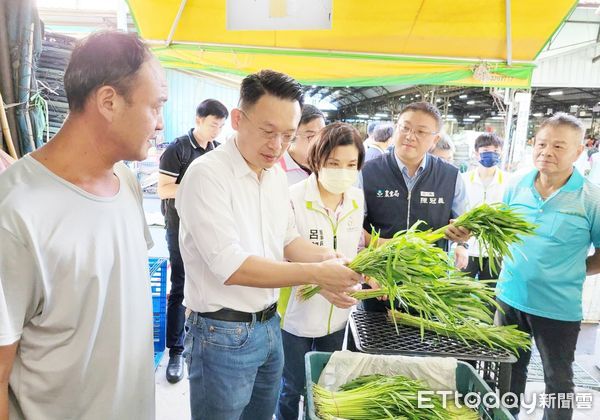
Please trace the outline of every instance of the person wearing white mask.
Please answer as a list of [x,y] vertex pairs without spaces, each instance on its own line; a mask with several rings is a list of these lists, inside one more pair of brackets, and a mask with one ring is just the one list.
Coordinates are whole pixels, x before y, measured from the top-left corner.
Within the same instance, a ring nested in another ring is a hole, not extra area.
[[[299,235],[315,244],[332,249],[350,259],[356,256],[359,247],[363,242],[363,229],[364,200],[362,190],[354,186],[365,157],[365,152],[359,132],[349,124],[337,122],[323,128],[309,150],[308,163],[312,173],[308,178],[290,188],[290,198]],[[317,295],[303,302],[297,295],[298,287],[294,287],[283,318],[282,336],[285,359],[281,390],[277,412],[277,419],[298,419],[299,401],[304,389],[305,379],[304,356],[307,351],[332,351],[341,350],[346,323],[351,309],[334,308],[323,296]]]

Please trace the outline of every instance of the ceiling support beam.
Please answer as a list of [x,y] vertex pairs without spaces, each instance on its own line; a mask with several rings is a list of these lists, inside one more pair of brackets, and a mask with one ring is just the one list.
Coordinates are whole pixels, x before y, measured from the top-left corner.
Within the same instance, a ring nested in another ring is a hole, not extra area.
[[[503,63],[507,61],[501,58],[485,57],[478,58],[464,57],[430,56],[420,56],[399,54],[379,53],[356,51],[330,50],[318,49],[310,49],[248,45],[217,43],[206,43],[182,41],[178,41],[172,42],[172,38],[170,44],[175,45],[181,45],[194,46],[201,50],[203,47],[209,48],[228,49],[241,53],[267,53],[271,52],[276,53],[285,52],[304,53],[308,56],[315,55],[321,56],[326,53],[329,58],[345,58],[362,60],[367,59],[375,60],[381,58],[387,59],[392,58],[396,58],[403,61],[410,60],[418,62],[422,60],[432,63],[440,63],[444,64],[448,63],[460,65],[463,64],[479,64],[483,62],[490,63]],[[167,41],[154,39],[145,39],[144,41],[151,46],[164,46]],[[512,64],[533,64],[533,61],[521,60],[512,60]]]
[[170,46],[172,43],[175,32],[176,29],[178,25],[184,9],[186,4],[187,0],[181,0],[179,8],[176,16],[171,26],[171,28],[168,36],[166,41],[165,42],[166,46]]
[[505,0],[506,8],[506,61],[509,66],[511,66],[513,61],[512,58],[512,31],[511,27],[512,23],[511,16],[511,0]]

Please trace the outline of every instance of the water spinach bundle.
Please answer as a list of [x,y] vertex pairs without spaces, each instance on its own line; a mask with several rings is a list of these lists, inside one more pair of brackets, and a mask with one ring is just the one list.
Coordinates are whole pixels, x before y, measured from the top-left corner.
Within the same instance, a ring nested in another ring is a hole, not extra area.
[[338,391],[332,392],[316,384],[313,387],[315,409],[319,418],[326,420],[340,419],[355,420],[400,419],[413,420],[476,420],[480,418],[477,412],[463,405],[459,409],[448,397],[446,407],[442,403],[442,399],[433,396],[427,407],[419,406],[418,392],[429,390],[423,382],[402,376],[367,375],[358,378],[340,387]]
[[[394,310],[394,300],[398,301],[399,307],[419,316],[403,319],[405,324],[417,320],[422,333],[427,330],[477,342],[494,347],[498,346],[513,352],[529,343],[528,336],[513,328],[491,327],[494,308],[499,308],[494,299],[494,291],[483,281],[475,281],[456,269],[447,254],[441,249],[435,246],[435,242],[443,238],[447,226],[434,231],[420,231],[419,226],[424,222],[418,222],[408,230],[399,232],[392,238],[380,244],[378,234],[373,232],[370,244],[349,263],[349,268],[376,281],[381,288],[362,290],[350,294],[358,300],[384,296],[390,297],[390,308]],[[483,204],[462,215],[453,224],[470,229],[480,243],[481,249],[486,249],[491,260],[504,256],[510,258],[509,246],[521,241],[520,236],[533,234],[536,226],[525,221],[515,212],[503,204]],[[299,288],[300,299],[308,299],[319,292],[319,287],[310,285]],[[392,319],[396,325],[396,317],[393,312]]]

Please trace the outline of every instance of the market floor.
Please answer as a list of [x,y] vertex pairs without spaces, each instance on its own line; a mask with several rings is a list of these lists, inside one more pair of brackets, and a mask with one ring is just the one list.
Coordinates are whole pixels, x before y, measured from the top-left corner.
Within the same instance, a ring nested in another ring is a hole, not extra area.
[[[169,356],[165,354],[157,368],[155,377],[156,391],[156,420],[185,420],[190,419],[189,399],[189,388],[187,376],[177,384],[171,384],[166,381],[165,372]],[[576,363],[594,379],[600,382],[600,370],[595,366],[600,364],[600,337],[597,324],[583,324],[577,347]],[[581,388],[577,392],[592,393],[592,408],[576,410],[573,417],[574,420],[593,420],[600,419],[600,392],[592,391],[587,388]],[[164,228],[160,226],[151,226],[151,233],[155,243],[149,254],[154,257],[169,257],[166,245]],[[144,206],[149,222],[160,220],[159,200],[147,197],[144,201]],[[534,412],[529,414],[522,410],[519,420],[538,420],[542,418],[542,410],[538,408]],[[544,387],[543,383],[530,381],[527,385],[526,393],[543,393]]]

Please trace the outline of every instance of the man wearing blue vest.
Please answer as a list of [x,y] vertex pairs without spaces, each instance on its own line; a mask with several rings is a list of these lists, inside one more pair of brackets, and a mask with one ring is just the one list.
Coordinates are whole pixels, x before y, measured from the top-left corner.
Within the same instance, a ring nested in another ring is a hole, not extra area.
[[[545,408],[544,419],[572,419],[574,389],[572,365],[582,317],[582,290],[585,276],[600,273],[600,188],[584,178],[573,165],[583,150],[584,126],[577,118],[563,113],[558,113],[542,123],[535,137],[533,156],[535,169],[511,183],[505,193],[503,201],[537,226],[535,235],[524,237],[523,243],[511,247],[513,259],[505,259],[497,287],[497,299],[504,312],[496,311],[497,325],[517,325],[519,329],[532,335],[540,354],[544,371],[545,391],[549,407]],[[531,351],[520,351],[517,363],[512,365],[511,391],[521,398],[525,388]],[[591,244],[595,249],[595,254],[588,256]],[[517,415],[519,410],[515,407],[510,410]]]
[[[442,119],[439,111],[435,106],[425,102],[410,103],[401,111],[394,133],[393,141],[394,145],[390,153],[384,154],[366,163],[362,171],[362,180],[365,196],[366,212],[363,226],[368,234],[373,228],[380,232],[381,238],[391,238],[396,232],[407,229],[420,219],[428,224],[421,227],[436,229],[446,225],[454,218],[463,213],[467,206],[467,196],[465,186],[457,168],[441,159],[427,153],[439,141],[442,124]],[[465,229],[452,226],[447,230],[446,239],[439,241],[438,246],[447,249],[447,239],[458,243],[456,252],[460,260],[465,262],[467,257],[466,244],[470,233]],[[364,308],[370,311],[385,311],[385,303],[372,299],[363,302]]]

